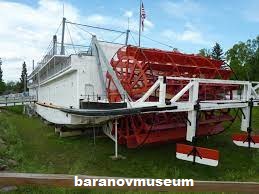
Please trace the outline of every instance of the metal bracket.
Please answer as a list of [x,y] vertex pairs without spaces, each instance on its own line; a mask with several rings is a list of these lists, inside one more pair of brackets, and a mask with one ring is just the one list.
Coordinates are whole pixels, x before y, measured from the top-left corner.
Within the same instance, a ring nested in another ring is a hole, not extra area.
[[201,107],[200,102],[198,99],[196,103],[194,106],[194,110],[196,111],[200,111]]
[[191,163],[195,164],[196,163],[196,159],[197,155],[201,160],[202,158],[199,152],[198,151],[196,146],[193,146],[193,148],[190,153],[187,154],[187,156],[188,156],[192,155],[193,157],[193,162]]
[[253,98],[250,98],[249,103],[248,101],[248,105],[250,108],[250,114],[249,121],[249,125],[247,129],[248,136],[247,137],[244,141],[243,143],[247,141],[248,142],[248,146],[250,149],[251,145],[251,142],[255,144],[255,143],[251,136],[252,128],[252,110],[254,105]]
[[248,148],[251,148],[251,143],[254,143],[255,145],[255,142],[252,137],[251,134],[252,130],[253,129],[249,128],[248,127],[247,132],[248,133],[247,137],[243,142],[243,143],[248,142]]

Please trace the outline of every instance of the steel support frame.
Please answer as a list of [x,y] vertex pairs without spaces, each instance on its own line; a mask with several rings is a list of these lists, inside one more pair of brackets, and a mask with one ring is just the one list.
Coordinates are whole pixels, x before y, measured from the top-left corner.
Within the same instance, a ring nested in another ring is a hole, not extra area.
[[103,126],[103,130],[104,134],[105,134],[111,139],[114,141],[114,156],[112,156],[112,158],[117,159],[118,159],[118,122],[117,118],[115,118],[114,122],[115,128],[114,126],[115,131],[114,129],[114,136],[112,133],[113,125],[112,121],[108,122],[107,124]]
[[130,101],[132,101],[130,97],[126,91],[124,89],[115,72],[110,64],[109,60],[106,57],[104,53],[104,52],[99,44],[98,40],[97,40],[96,36],[93,36],[92,39],[92,43],[94,44],[99,55],[98,55],[102,69],[103,69],[108,72],[111,76],[114,83],[120,94],[122,98],[124,97],[129,107],[130,106],[131,108],[131,104]]
[[[249,102],[252,98],[254,102],[254,106],[259,106],[259,82],[240,81],[230,80],[206,79],[193,78],[173,77],[164,77],[160,76],[156,82],[151,87],[140,99],[134,102],[131,102],[132,107],[148,107],[152,106],[163,107],[177,106],[177,110],[171,110],[159,111],[162,112],[188,112],[187,132],[186,136],[186,140],[192,142],[194,136],[196,132],[196,122],[197,110],[195,110],[195,106],[198,100],[199,88],[200,84],[221,84],[222,86],[227,85],[234,85],[241,86],[242,88],[241,98],[233,100],[208,100],[200,101],[200,111],[226,109],[241,108],[244,113],[242,117],[241,128],[242,131],[246,131],[249,126],[250,112]],[[183,88],[183,89],[176,94],[170,101],[171,105],[166,103],[166,80],[181,80],[190,81]],[[145,102],[151,95],[159,87],[159,100],[156,102]],[[189,101],[178,101],[186,92],[189,92]]]
[[196,133],[197,117],[197,111],[194,106],[197,104],[199,91],[199,84],[196,80],[196,82],[193,82],[193,83],[189,90],[189,102],[193,104],[193,110],[188,111],[188,120],[191,122],[187,122],[187,129],[186,140],[192,142],[193,138],[193,136],[194,138]]

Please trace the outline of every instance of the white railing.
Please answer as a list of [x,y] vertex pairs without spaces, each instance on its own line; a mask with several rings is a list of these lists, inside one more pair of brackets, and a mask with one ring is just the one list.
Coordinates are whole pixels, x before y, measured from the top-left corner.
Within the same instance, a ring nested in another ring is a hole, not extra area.
[[20,93],[5,95],[0,96],[0,106],[9,106],[10,104],[15,106],[16,105],[20,104],[31,103],[37,101],[37,100],[36,96],[30,96],[28,92],[23,92],[25,93]]
[[66,44],[64,45],[65,49],[65,55],[62,55],[60,54],[61,50],[61,43],[56,43],[54,46],[53,42],[51,42],[49,47],[48,47],[47,51],[43,56],[40,61],[41,62],[38,62],[36,67],[33,71],[28,77],[29,79],[31,78],[40,70],[47,64],[51,61],[54,56],[62,57],[67,58],[72,54],[85,55],[92,55],[92,51],[90,47],[91,46],[78,45]]
[[[241,131],[246,131],[249,126],[251,104],[252,101],[253,105],[251,106],[259,106],[259,82],[239,81],[229,80],[207,79],[192,78],[174,77],[162,77],[160,76],[150,89],[138,100],[130,103],[133,108],[142,107],[149,107],[154,106],[167,108],[166,107],[176,106],[178,108],[172,110],[168,109],[162,110],[164,112],[188,112],[188,122],[192,123],[191,125],[187,124],[187,131],[186,140],[191,141],[195,135],[196,131],[196,120],[197,110],[195,109],[195,105],[199,105],[199,111],[214,110],[225,109],[238,108],[242,109],[243,114],[241,126]],[[213,84],[219,86],[238,86],[242,90],[240,96],[235,99],[224,98],[220,100],[207,100],[205,99],[201,101],[199,99],[199,93],[200,86],[204,85],[205,84],[213,87]],[[181,90],[171,98],[169,103],[166,94],[167,83],[169,80],[184,81],[185,84]],[[147,102],[146,100],[159,88],[159,97],[157,101]],[[186,93],[188,93],[188,99],[184,101],[180,99]]]

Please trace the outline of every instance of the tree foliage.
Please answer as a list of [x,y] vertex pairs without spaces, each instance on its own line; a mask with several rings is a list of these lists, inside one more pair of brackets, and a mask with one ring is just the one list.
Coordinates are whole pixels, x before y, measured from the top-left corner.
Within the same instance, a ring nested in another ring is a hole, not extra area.
[[18,82],[10,81],[6,83],[5,92],[2,94],[5,94],[16,93],[20,91],[20,82]]
[[219,43],[215,43],[215,44],[211,50],[206,48],[200,49],[198,55],[201,55],[202,56],[211,58],[224,61],[224,54],[223,50],[220,45]]
[[235,72],[238,78],[238,79],[245,80],[251,80],[259,81],[259,36],[258,36],[254,39],[250,40],[250,39],[245,42],[240,42],[236,44],[230,49],[226,52],[226,57],[227,61],[232,68]]
[[203,48],[204,49],[200,49],[198,55],[200,55],[204,57],[211,57],[211,51],[209,49]]
[[3,77],[2,64],[2,59],[0,57],[0,82],[3,82]]
[[2,65],[2,60],[0,57],[0,94],[4,94],[2,93],[4,92],[6,88],[5,89],[5,84],[3,80],[3,76]]
[[[26,63],[24,62],[22,66],[22,70],[21,74],[20,81],[16,82],[12,81],[5,83],[3,79],[2,62],[1,57],[0,60],[0,95],[3,95],[12,93],[23,92],[24,90],[24,84],[27,80],[27,72]],[[26,89],[27,91],[27,88]]]
[[23,92],[24,90],[24,84],[26,84],[26,86],[25,90],[27,91],[27,69],[26,64],[24,61],[22,65],[22,70],[20,79],[20,83],[19,92]]
[[223,50],[220,45],[220,44],[216,42],[216,43],[212,50],[211,55],[212,58],[218,60],[224,61],[224,54]]

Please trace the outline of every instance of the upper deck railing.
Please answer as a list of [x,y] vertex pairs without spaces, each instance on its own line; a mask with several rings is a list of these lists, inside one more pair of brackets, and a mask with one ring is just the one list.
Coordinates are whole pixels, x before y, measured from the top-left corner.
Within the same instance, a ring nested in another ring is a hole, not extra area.
[[61,43],[55,43],[54,45],[53,41],[52,41],[47,49],[46,53],[43,55],[42,59],[38,63],[36,67],[33,71],[29,76],[28,78],[30,79],[32,77],[41,69],[47,64],[49,63],[54,56],[58,56],[66,58],[73,54],[92,55],[91,47],[89,46],[69,44],[64,44],[65,51],[64,55],[61,55]]

